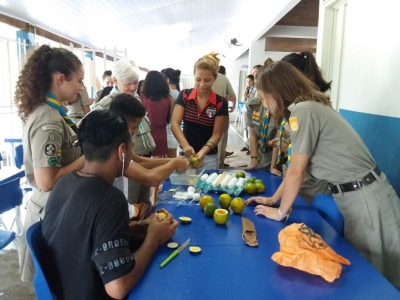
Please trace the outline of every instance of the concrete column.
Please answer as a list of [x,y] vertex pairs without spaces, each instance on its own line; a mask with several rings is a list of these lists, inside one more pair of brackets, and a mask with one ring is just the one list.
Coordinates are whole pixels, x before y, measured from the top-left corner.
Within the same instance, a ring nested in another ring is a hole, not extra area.
[[255,65],[263,65],[264,60],[265,46],[265,38],[261,38],[263,39],[252,41],[249,49],[248,70],[248,74],[251,74],[252,70]]

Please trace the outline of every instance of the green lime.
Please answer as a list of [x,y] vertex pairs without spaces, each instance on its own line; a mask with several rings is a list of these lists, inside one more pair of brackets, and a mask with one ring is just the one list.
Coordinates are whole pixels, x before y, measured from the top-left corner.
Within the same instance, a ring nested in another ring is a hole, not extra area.
[[207,217],[213,217],[214,213],[217,208],[216,204],[214,202],[211,202],[207,203],[204,207],[204,212]]
[[251,183],[247,183],[244,187],[244,188],[246,192],[246,193],[251,194],[257,193],[256,192],[256,188],[255,184]]

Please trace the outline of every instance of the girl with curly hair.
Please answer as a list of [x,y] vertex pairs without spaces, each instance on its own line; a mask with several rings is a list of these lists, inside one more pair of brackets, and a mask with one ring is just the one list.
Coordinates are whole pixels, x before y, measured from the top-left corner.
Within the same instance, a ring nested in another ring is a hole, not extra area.
[[[67,114],[61,102],[74,102],[77,96],[83,89],[82,81],[84,76],[82,64],[78,58],[70,51],[60,48],[54,48],[44,45],[32,53],[20,74],[15,91],[15,103],[18,108],[19,114],[23,122],[23,139],[25,174],[28,182],[34,189],[31,198],[27,200],[24,232],[33,224],[39,221],[44,215],[44,208],[50,193],[56,182],[63,176],[74,170],[82,168],[84,164],[84,159],[81,155],[81,149],[76,143],[76,125]],[[34,274],[33,262],[24,240],[19,252],[21,279],[25,281],[32,281]]]

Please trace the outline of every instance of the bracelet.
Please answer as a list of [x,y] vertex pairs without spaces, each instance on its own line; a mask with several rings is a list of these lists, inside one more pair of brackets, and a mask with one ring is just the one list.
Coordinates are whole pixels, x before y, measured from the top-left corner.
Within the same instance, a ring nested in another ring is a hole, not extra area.
[[212,147],[208,144],[205,144],[204,147],[209,147],[211,151]]
[[283,220],[286,215],[283,215],[281,211],[280,210],[280,206],[278,209],[278,213],[280,217],[280,221]]
[[258,156],[251,156],[251,159],[255,158],[258,159]]
[[216,144],[210,140],[208,140],[206,144],[212,144],[215,148]]

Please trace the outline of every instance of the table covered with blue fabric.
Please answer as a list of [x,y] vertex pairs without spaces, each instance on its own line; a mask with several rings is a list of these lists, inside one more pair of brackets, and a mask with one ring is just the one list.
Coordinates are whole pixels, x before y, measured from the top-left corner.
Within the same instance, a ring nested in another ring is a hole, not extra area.
[[[300,197],[298,196],[287,224],[303,222],[317,233],[339,254],[350,260],[351,266],[343,266],[341,277],[330,284],[320,277],[291,268],[283,267],[271,260],[271,255],[279,250],[278,234],[285,226],[285,222],[276,222],[254,214],[254,206],[247,206],[241,215],[231,214],[228,223],[222,226],[215,224],[212,218],[206,218],[199,205],[194,203],[177,206],[172,204],[159,204],[159,208],[164,207],[177,218],[183,215],[192,218],[192,223],[179,226],[172,240],[181,244],[190,238],[190,246],[200,246],[202,250],[199,255],[191,255],[187,248],[165,267],[160,270],[159,265],[174,251],[163,246],[158,249],[143,277],[130,293],[129,299],[276,299],[400,299],[400,293],[353,248],[314,210]],[[241,216],[248,218],[255,224],[259,247],[248,247],[242,239],[242,229]],[[253,171],[252,176],[263,179],[266,185],[266,196],[271,196],[279,186],[281,179],[267,172]],[[172,188],[168,179],[164,184],[163,191]],[[218,195],[214,194],[214,199],[218,200]],[[243,195],[244,200],[250,196]]]

